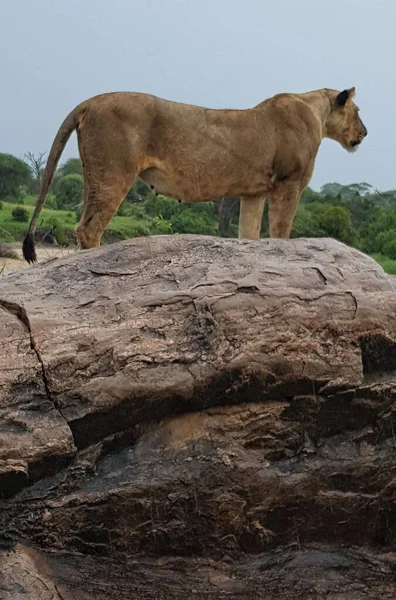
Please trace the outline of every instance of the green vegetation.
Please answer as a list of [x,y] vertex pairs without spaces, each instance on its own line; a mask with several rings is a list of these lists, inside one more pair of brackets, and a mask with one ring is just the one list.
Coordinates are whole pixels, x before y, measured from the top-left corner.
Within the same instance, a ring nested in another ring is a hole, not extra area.
[[28,188],[32,178],[30,166],[23,161],[9,154],[0,153],[0,199],[11,199],[20,200]]
[[[318,193],[308,187],[304,192],[294,221],[292,237],[333,237],[374,257],[388,273],[396,274],[396,190],[378,192],[365,182],[344,186],[337,183],[324,184]],[[190,233],[236,237],[238,232],[239,200],[233,197],[212,202],[192,204],[181,203],[163,196],[157,196],[138,179],[109,225],[104,235],[104,243],[146,235]],[[44,154],[26,153],[26,162],[7,154],[0,154],[0,242],[22,241],[35,203],[43,169]],[[80,160],[76,158],[68,160],[59,167],[38,223],[37,234],[51,233],[60,245],[65,245],[74,239],[74,228],[81,214],[81,204],[83,189],[83,180]],[[265,207],[261,233],[263,237],[268,236],[268,206]]]
[[386,273],[393,275],[396,275],[396,260],[387,257],[376,253],[371,256],[382,266],[382,267]]
[[79,174],[68,174],[61,178],[56,185],[56,192],[55,196],[56,200],[56,208],[61,209],[75,209],[75,211],[82,202],[83,188],[83,177]]
[[28,212],[25,208],[18,206],[12,211],[12,217],[13,221],[22,222],[26,223],[29,219],[29,214]]

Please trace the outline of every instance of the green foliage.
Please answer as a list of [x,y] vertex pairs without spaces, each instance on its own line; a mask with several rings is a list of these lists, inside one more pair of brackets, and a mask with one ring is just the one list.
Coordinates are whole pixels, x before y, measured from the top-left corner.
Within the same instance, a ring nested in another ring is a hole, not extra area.
[[3,208],[3,203],[4,202],[0,201],[0,210],[4,209]]
[[345,186],[338,183],[330,183],[323,185],[320,189],[320,194],[329,198],[348,199],[355,197],[362,197],[368,194],[373,194],[373,188],[368,183],[362,182],[364,183],[356,183]]
[[174,233],[171,222],[166,220],[161,215],[157,216],[153,216],[153,222],[155,226],[161,233],[165,234],[169,233],[170,234]]
[[124,200],[122,204],[119,207],[117,212],[118,216],[126,216],[129,214],[129,210],[127,205]]
[[136,178],[133,186],[126,196],[125,202],[128,204],[135,204],[143,202],[151,196],[155,197],[155,195],[149,188],[145,183],[138,178]]
[[0,198],[7,200],[18,199],[22,197],[24,191],[29,185],[32,177],[30,167],[23,161],[9,154],[0,153]]
[[321,201],[322,198],[320,193],[316,192],[310,188],[309,186],[303,190],[301,198],[301,202],[304,203],[316,202]]
[[111,221],[104,235],[104,240],[112,240],[112,241],[132,238],[135,237],[144,237],[151,234],[152,223],[152,219],[138,220],[128,217],[115,216]]
[[320,228],[319,221],[317,213],[318,213],[317,206],[322,210],[322,205],[312,203],[308,205],[300,204],[293,224],[292,237],[323,237],[324,234]]
[[21,207],[16,207],[12,212],[12,218],[14,221],[21,222],[27,222],[29,219],[29,214],[27,210]]
[[185,233],[207,235],[216,235],[218,226],[216,221],[213,217],[209,218],[203,214],[197,214],[194,210],[189,210],[182,211],[172,219],[172,224],[173,232],[182,234]]
[[63,163],[57,170],[57,175],[60,179],[64,177],[69,175],[73,175],[77,174],[82,176],[82,166],[81,162],[79,158],[70,158]]
[[349,210],[342,206],[327,205],[318,201],[300,205],[296,217],[294,221],[292,235],[294,237],[331,237],[350,245],[356,245],[358,241],[358,236],[351,223],[351,214]]
[[147,220],[148,216],[145,210],[145,206],[142,204],[135,204],[129,206],[127,212],[128,216],[132,217],[137,220],[141,219],[143,220]]
[[76,208],[82,202],[83,186],[83,177],[78,174],[69,174],[60,179],[56,187],[56,206],[60,209],[65,209]]
[[386,273],[393,275],[396,275],[396,260],[394,259],[388,258],[388,257],[381,254],[376,253],[371,256],[382,266],[382,267]]
[[378,207],[372,210],[362,229],[361,235],[362,239],[362,248],[365,252],[372,253],[379,253],[386,254],[385,247],[389,245],[392,240],[396,238],[396,210],[392,208],[386,208]]
[[177,201],[161,196],[150,195],[145,202],[145,212],[153,218],[159,217],[171,223],[173,233],[195,233],[203,235],[216,235],[218,228],[218,224],[215,213],[214,203],[210,202],[190,204],[186,203],[178,203]]
[[331,206],[325,208],[319,218],[319,228],[323,231],[324,235],[341,241],[349,245],[356,245],[358,240],[357,234],[352,227],[351,220],[351,214],[349,210],[341,206]]
[[388,238],[384,244],[383,245],[382,250],[384,254],[392,259],[396,259],[396,231],[394,230],[390,232],[389,233]]

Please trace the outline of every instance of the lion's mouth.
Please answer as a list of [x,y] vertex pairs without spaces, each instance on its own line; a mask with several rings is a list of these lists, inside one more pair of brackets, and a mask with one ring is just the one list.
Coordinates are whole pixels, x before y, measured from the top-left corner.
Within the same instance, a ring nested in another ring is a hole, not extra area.
[[361,143],[364,139],[367,134],[367,129],[365,129],[364,132],[360,132],[357,139],[351,141],[350,144],[350,145],[352,149],[356,149]]

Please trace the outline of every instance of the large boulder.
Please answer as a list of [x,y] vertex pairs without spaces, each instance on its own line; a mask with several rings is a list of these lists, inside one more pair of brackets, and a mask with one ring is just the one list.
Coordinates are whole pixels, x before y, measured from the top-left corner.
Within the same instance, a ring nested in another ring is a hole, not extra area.
[[0,491],[0,541],[6,549],[0,557],[0,599],[37,599],[185,598],[186,592],[205,598],[322,599],[395,598],[396,580],[393,552],[396,533],[396,423],[394,413],[396,382],[396,293],[391,280],[371,258],[331,239],[240,241],[197,236],[162,236],[132,240],[54,260],[0,280]]

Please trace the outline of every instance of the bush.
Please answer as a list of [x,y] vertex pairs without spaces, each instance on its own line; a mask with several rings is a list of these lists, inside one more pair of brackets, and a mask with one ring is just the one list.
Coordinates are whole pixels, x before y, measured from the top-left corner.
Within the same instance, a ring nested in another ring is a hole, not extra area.
[[193,209],[187,210],[181,212],[172,219],[172,228],[174,233],[187,234],[185,233],[205,235],[216,235],[218,227],[217,221],[214,218],[210,219],[203,214],[197,214],[197,211]]
[[3,208],[3,202],[0,201],[0,210],[4,209]]
[[66,176],[74,174],[82,175],[82,166],[81,162],[79,158],[70,158],[63,163],[58,169],[57,175],[58,175],[60,179]]
[[83,191],[83,176],[76,174],[72,174],[62,177],[62,178],[57,185],[56,190],[56,205],[58,209],[77,209],[79,204],[81,203]]
[[24,189],[28,187],[31,181],[31,171],[29,166],[23,161],[9,154],[0,153],[0,198],[5,199],[18,199],[22,197]]
[[130,205],[129,208],[128,212],[128,216],[132,217],[136,219],[147,220],[147,214],[143,205]]
[[216,235],[218,228],[218,222],[215,213],[213,202],[191,203],[179,203],[176,201],[160,195],[159,197],[151,196],[146,200],[144,205],[147,214],[153,218],[155,227],[162,232],[182,233],[187,233],[207,235]]
[[172,223],[164,218],[160,215],[158,216],[153,217],[153,222],[155,226],[155,227],[160,233],[165,234],[173,234]]
[[124,200],[117,210],[117,215],[120,216],[129,216],[129,209],[127,205]]
[[388,256],[389,257],[394,260],[396,259],[396,239],[394,236],[393,239],[389,239],[388,241],[384,243],[382,250],[384,255]]
[[340,206],[330,206],[323,212],[319,219],[319,224],[325,236],[331,237],[351,246],[356,246],[358,241],[358,237],[355,230],[353,229],[351,221],[351,213],[347,208]]
[[19,222],[27,222],[29,219],[29,213],[26,209],[17,207],[12,212],[12,220]]
[[52,194],[48,194],[46,200],[45,204],[46,208],[55,210],[58,208],[56,200],[56,197]]
[[60,225],[59,225],[54,228],[53,233],[54,237],[59,245],[61,246],[65,246],[67,245],[67,241],[64,227]]

